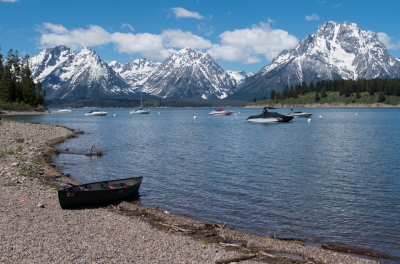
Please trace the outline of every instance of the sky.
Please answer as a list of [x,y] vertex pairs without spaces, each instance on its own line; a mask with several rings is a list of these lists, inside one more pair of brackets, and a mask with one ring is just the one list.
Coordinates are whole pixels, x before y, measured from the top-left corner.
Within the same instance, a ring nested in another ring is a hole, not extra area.
[[108,62],[116,60],[123,65],[136,59],[145,58],[154,62],[162,62],[174,53],[185,47],[208,53],[224,70],[244,71],[256,73],[271,62],[281,51],[292,48],[307,35],[315,33],[319,26],[326,22],[332,21],[341,23],[347,21],[357,24],[361,30],[374,31],[393,57],[400,58],[400,1],[396,0],[282,0],[276,1],[266,0],[111,0],[0,0],[0,52],[5,57],[10,49],[17,50],[21,56],[35,56],[43,50],[58,45],[66,45],[77,53],[83,47],[87,47],[97,52],[102,60]]

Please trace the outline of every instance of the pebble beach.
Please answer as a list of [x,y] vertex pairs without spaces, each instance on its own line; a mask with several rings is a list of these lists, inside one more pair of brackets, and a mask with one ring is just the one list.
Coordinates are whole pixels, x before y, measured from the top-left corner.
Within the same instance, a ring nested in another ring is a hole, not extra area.
[[[65,140],[72,140],[80,134],[65,127],[45,124],[22,123],[0,120],[0,263],[180,263],[381,263],[357,255],[336,252],[292,242],[263,237],[259,237],[215,225],[212,230],[224,241],[211,243],[203,239],[197,239],[176,227],[175,223],[180,221],[198,227],[206,225],[193,219],[186,219],[149,208],[145,208],[139,204],[127,202],[107,207],[93,207],[70,210],[62,210],[58,202],[57,191],[60,187],[50,180],[56,178],[62,179],[66,177],[50,164],[51,155],[56,153],[57,144]],[[152,212],[158,215],[165,228],[157,228],[141,214],[125,213],[130,210],[137,212]],[[229,245],[229,241],[242,241],[239,243]]]

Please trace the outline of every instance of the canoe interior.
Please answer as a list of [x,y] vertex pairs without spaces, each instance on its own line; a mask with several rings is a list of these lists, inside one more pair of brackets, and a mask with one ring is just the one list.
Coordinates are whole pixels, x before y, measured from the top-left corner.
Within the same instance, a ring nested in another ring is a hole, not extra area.
[[58,196],[60,205],[63,209],[80,206],[95,205],[99,205],[125,199],[138,193],[142,181],[142,177],[134,177],[125,179],[104,181],[100,182],[95,182],[78,185],[62,189],[58,191]]

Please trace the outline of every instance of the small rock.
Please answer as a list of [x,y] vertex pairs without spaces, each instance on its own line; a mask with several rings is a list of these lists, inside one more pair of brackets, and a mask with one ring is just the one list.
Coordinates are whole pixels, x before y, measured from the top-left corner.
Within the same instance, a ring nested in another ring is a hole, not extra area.
[[42,208],[46,207],[44,205],[44,204],[39,203],[38,202],[37,207]]

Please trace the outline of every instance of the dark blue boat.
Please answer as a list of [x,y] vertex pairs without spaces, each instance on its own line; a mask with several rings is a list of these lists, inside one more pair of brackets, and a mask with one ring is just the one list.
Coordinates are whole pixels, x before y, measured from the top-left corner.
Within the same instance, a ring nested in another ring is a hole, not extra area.
[[59,190],[58,195],[60,205],[63,209],[81,206],[96,205],[100,205],[113,202],[120,200],[123,200],[138,193],[143,177],[139,176],[140,177],[135,177],[123,179],[89,183],[77,185]]

